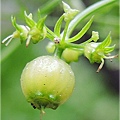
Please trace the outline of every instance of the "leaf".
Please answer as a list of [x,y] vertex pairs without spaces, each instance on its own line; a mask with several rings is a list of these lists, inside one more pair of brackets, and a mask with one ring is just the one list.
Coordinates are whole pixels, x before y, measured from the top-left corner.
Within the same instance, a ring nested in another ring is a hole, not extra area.
[[60,37],[60,32],[62,23],[64,16],[62,15],[58,20],[55,25],[54,29],[54,33],[59,37]]
[[95,16],[92,16],[91,18],[87,23],[78,34],[73,37],[69,39],[68,38],[68,42],[72,42],[76,41],[82,37],[87,31],[90,27],[93,21],[93,17]]
[[36,23],[32,18],[32,14],[27,15],[26,11],[24,11],[25,20],[29,27],[31,28],[36,25]]
[[12,16],[11,15],[11,20],[13,25],[16,29],[17,30],[21,32],[22,30],[21,26],[16,23],[16,18]]
[[37,22],[37,27],[39,30],[43,29],[45,21],[47,16],[46,16],[42,18]]
[[115,45],[114,45],[110,47],[105,47],[104,53],[107,54],[111,52],[115,49]]
[[110,32],[106,38],[98,47],[99,49],[103,49],[111,44],[111,40],[112,41],[110,36],[111,32]]

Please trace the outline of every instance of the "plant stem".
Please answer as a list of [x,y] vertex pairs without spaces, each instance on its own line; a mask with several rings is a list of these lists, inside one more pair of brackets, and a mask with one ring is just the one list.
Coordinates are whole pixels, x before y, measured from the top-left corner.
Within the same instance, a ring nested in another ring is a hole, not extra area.
[[44,108],[45,107],[41,106],[40,115],[40,120],[42,120],[43,115],[45,114]]
[[63,36],[61,42],[65,41],[65,40],[67,36],[68,27],[70,22],[71,21],[67,21],[65,27],[64,31],[63,32]]
[[[98,10],[104,7],[106,7],[106,6],[115,2],[115,0],[105,0],[98,2],[85,9],[85,10],[76,16],[75,19],[73,19],[70,23],[68,27],[67,33],[63,33],[67,35],[63,35],[65,36],[68,36],[69,37],[72,32],[77,25],[78,24],[85,18],[91,14],[96,12]],[[20,44],[18,42],[14,44],[13,44],[9,47],[8,47],[3,50],[2,49],[2,54],[1,63],[3,61],[18,48]],[[46,27],[50,34],[54,36],[52,37],[56,37],[54,33],[48,28]],[[56,7],[56,4],[55,3],[59,3],[55,1],[53,2],[56,2],[52,4],[55,4]],[[44,13],[48,10],[43,11],[45,10],[41,11]],[[48,37],[50,37],[49,35]]]
[[80,44],[83,46],[87,43],[90,43],[93,39],[91,38],[86,41]]
[[61,58],[61,56],[63,51],[64,50],[58,47],[56,47],[54,54],[54,56],[58,56],[57,57]]
[[66,43],[65,47],[66,46],[68,48],[78,48],[83,49],[85,47],[81,44],[80,44],[68,43],[70,42]]
[[90,27],[92,23],[94,15],[93,17],[92,15],[92,17],[82,29],[78,34],[73,37],[69,39],[68,38],[68,42],[72,42],[76,41],[82,37],[87,31]]
[[51,36],[48,32],[46,36],[49,40],[53,41],[54,37],[52,36]]
[[67,36],[70,36],[75,27],[84,19],[88,16],[92,14],[93,13],[94,13],[98,10],[109,5],[110,4],[114,3],[116,1],[114,0],[105,0],[98,2],[85,9],[84,11],[80,13],[70,22],[69,27],[67,32]]
[[48,34],[49,32],[54,38],[57,37],[55,33],[52,31],[46,26],[45,25],[47,32],[48,30]]
[[62,22],[64,18],[63,14],[57,21],[54,28],[54,32],[59,38],[60,36],[60,34]]
[[54,10],[55,7],[60,4],[61,0],[51,0],[53,1],[50,0],[46,2],[44,3],[46,4],[44,4],[40,7],[41,11],[40,9],[41,14],[43,14],[44,15],[49,13],[53,10]]

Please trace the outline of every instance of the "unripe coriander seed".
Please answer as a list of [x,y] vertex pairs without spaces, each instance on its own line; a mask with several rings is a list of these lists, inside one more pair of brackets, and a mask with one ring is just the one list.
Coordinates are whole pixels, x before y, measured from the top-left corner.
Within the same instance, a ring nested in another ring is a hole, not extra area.
[[60,105],[64,103],[70,96],[74,88],[75,79],[74,74],[71,68],[67,63],[60,59],[56,57],[50,56],[43,56],[35,59],[28,63],[27,64],[24,69],[21,76],[21,85],[23,93],[28,102],[35,108],[40,109],[44,107],[45,108],[50,108],[55,109]]

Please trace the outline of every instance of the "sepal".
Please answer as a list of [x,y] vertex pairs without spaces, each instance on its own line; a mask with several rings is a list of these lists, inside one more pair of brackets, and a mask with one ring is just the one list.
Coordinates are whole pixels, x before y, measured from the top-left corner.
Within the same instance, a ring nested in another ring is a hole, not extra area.
[[31,12],[28,16],[25,10],[24,13],[25,20],[27,24],[30,28],[34,27],[36,24],[36,23],[32,18],[32,14]]

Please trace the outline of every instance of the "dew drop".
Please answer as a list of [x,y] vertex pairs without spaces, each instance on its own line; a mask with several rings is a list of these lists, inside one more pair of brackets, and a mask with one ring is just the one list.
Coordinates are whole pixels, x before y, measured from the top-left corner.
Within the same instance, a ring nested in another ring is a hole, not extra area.
[[51,99],[55,99],[54,95],[50,94],[49,97]]
[[37,91],[36,94],[38,96],[43,96],[43,93],[39,91]]

